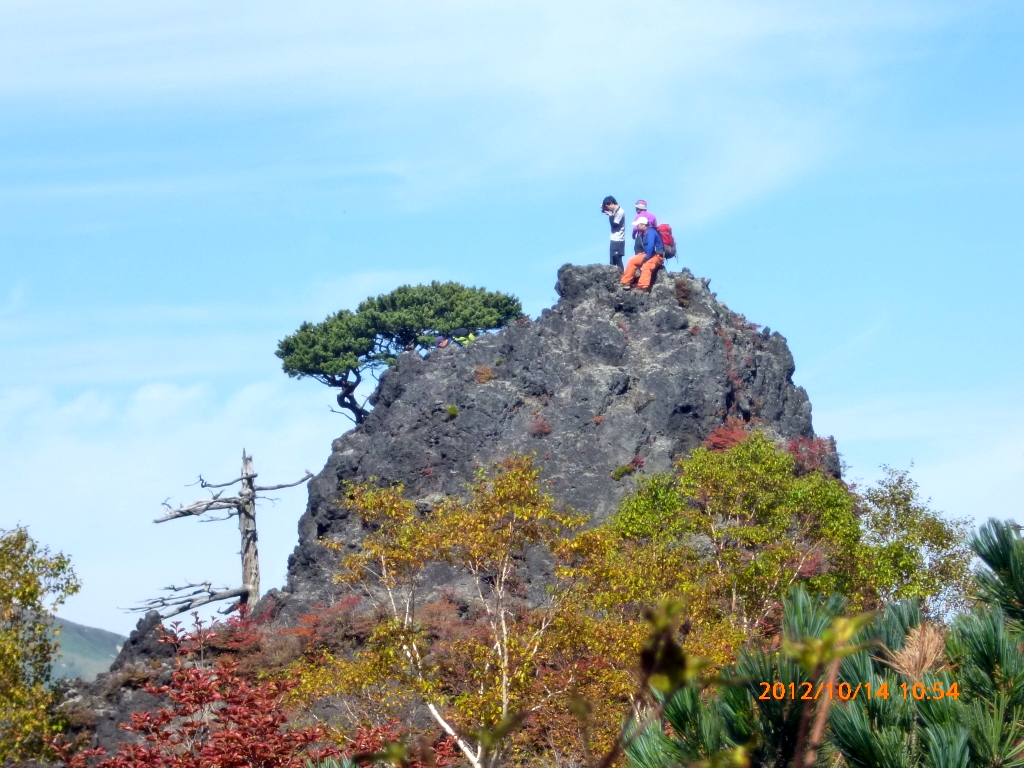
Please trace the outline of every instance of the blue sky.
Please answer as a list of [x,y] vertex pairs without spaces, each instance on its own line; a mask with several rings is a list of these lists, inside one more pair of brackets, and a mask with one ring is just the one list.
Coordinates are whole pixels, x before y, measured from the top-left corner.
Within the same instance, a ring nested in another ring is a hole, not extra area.
[[[40,542],[71,555],[85,587],[61,612],[70,620],[126,633],[138,618],[118,610],[184,579],[237,582],[237,531],[231,524],[151,523],[164,499],[191,501],[194,477],[235,478],[243,446],[253,454],[262,480],[281,483],[320,469],[347,421],[327,411],[333,395],[316,382],[287,380],[272,353],[277,341],[297,326],[404,283],[451,279],[516,293],[533,315],[553,302],[557,266],[607,260],[607,222],[597,209],[606,193],[630,202],[641,196],[676,232],[682,260],[734,309],[788,337],[820,434],[835,434],[853,479],[872,480],[883,463],[911,470],[935,508],[963,518],[1024,517],[1016,490],[1024,477],[1019,311],[1024,237],[1024,6],[1017,2],[691,2],[349,3],[153,3],[8,0],[0,24],[0,529],[25,523]],[[259,512],[264,588],[281,585],[306,495],[300,488]]]

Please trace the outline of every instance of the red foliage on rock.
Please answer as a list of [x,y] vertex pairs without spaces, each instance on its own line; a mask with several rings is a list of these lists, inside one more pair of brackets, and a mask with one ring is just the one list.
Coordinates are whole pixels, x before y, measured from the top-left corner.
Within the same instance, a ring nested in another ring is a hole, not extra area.
[[744,421],[736,417],[728,417],[724,425],[713,430],[704,443],[704,447],[716,452],[722,452],[741,442],[750,434]]
[[800,437],[789,442],[787,450],[795,461],[797,474],[806,474],[813,471],[819,471],[826,468],[826,463],[829,456],[835,453],[834,445],[831,440],[818,437],[811,439]]
[[552,429],[545,418],[540,415],[535,415],[531,420],[529,428],[529,434],[535,437],[542,437],[551,433]]

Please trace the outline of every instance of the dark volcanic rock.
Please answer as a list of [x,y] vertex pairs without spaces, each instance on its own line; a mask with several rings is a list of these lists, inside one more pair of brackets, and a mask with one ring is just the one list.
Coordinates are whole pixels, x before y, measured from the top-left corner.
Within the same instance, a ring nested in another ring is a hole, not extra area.
[[157,658],[172,659],[175,655],[173,647],[166,643],[160,642],[160,634],[157,630],[162,624],[158,611],[150,611],[137,622],[136,629],[132,631],[117,657],[112,664],[110,671],[117,671],[132,663],[139,658]]
[[408,495],[428,503],[440,494],[463,493],[477,468],[516,452],[535,453],[555,499],[601,521],[615,510],[621,497],[636,485],[631,477],[617,483],[611,471],[639,456],[647,473],[669,470],[675,457],[696,447],[729,417],[756,420],[783,438],[812,437],[811,408],[805,391],[791,382],[795,364],[782,335],[762,333],[717,301],[704,284],[689,273],[660,275],[650,294],[622,290],[613,266],[565,266],[558,273],[559,302],[534,322],[522,321],[461,348],[434,350],[426,357],[407,352],[383,375],[372,401],[375,408],[364,424],[335,440],[326,467],[309,485],[309,505],[299,524],[299,544],[290,559],[285,599],[297,608],[334,598],[331,575],[338,558],[320,545],[322,537],[356,549],[363,536],[361,525],[339,500],[343,481],[403,481]]

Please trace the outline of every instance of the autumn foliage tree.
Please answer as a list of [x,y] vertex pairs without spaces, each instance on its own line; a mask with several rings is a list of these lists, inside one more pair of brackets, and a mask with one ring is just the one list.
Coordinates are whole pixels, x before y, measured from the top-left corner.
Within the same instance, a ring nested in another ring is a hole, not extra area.
[[[377,488],[370,485],[349,485],[345,503],[370,527],[361,552],[345,557],[338,577],[374,603],[384,618],[355,658],[321,657],[298,671],[301,689],[311,696],[378,694],[396,688],[411,693],[424,705],[439,728],[453,739],[464,759],[476,768],[489,768],[503,762],[506,746],[500,737],[516,727],[527,712],[539,710],[556,692],[543,686],[545,653],[549,632],[566,603],[569,591],[555,588],[539,605],[529,605],[519,573],[528,550],[549,550],[584,521],[580,516],[558,510],[538,482],[539,471],[528,457],[514,456],[476,477],[467,500],[449,496],[424,518],[403,495],[403,487]],[[423,605],[422,582],[426,568],[444,564],[465,578],[468,620],[460,620],[454,600],[446,599]]]
[[12,530],[0,530],[0,765],[7,760],[21,760],[37,754],[44,747],[44,738],[57,731],[58,725],[49,714],[54,701],[50,681],[52,663],[60,648],[52,620],[57,608],[67,597],[76,593],[80,586],[68,558],[62,554],[53,554],[33,540],[25,528],[19,527]]
[[593,726],[609,737],[622,713],[622,697],[632,684],[630,660],[636,658],[645,632],[643,609],[669,596],[687,602],[686,650],[720,665],[732,662],[739,651],[779,637],[784,599],[798,585],[816,593],[844,595],[851,610],[875,609],[893,597],[920,597],[925,604],[964,598],[971,559],[960,522],[945,520],[922,503],[905,475],[889,475],[861,496],[805,457],[781,448],[760,432],[747,432],[741,437],[698,449],[676,463],[675,472],[644,477],[606,524],[587,530],[561,545],[560,575],[581,581],[572,613],[560,621],[574,623],[579,655],[595,663],[601,683],[587,694],[594,709]]

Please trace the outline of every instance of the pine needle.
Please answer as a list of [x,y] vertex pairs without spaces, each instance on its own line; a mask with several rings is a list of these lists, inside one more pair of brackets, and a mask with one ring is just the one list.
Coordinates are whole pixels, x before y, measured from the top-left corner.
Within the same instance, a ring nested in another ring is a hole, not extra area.
[[887,650],[889,667],[911,680],[921,680],[923,673],[929,671],[941,671],[946,667],[944,657],[945,639],[942,630],[932,624],[922,624],[910,630],[901,649],[895,652]]

